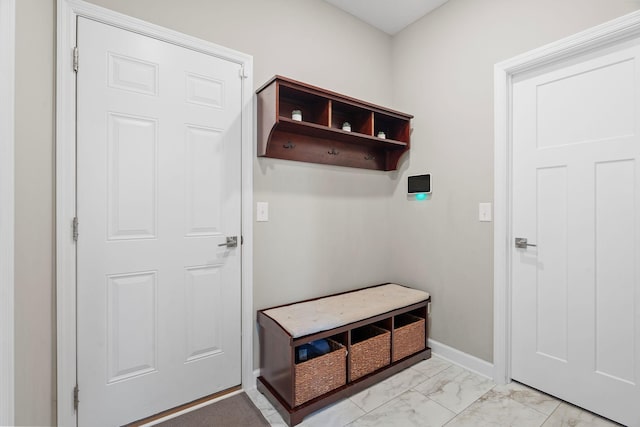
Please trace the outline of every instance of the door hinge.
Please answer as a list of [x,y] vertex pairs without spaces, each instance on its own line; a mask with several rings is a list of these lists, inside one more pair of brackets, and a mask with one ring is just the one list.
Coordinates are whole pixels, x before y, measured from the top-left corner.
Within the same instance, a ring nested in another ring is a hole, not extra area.
[[241,240],[240,238],[240,244],[243,245],[244,241],[244,239],[242,235],[240,236]]
[[78,70],[78,65],[79,57],[78,48],[77,46],[73,48],[73,68],[74,72],[77,72]]
[[74,410],[77,412],[79,404],[79,389],[78,385],[75,385],[73,392],[74,404]]
[[241,66],[239,72],[239,77],[243,79],[248,78],[248,76],[245,71],[245,67],[243,66]]
[[78,229],[79,227],[78,222],[78,218],[76,217],[74,217],[73,222],[73,226],[72,224],[73,229],[72,234],[74,242],[78,240],[79,233]]

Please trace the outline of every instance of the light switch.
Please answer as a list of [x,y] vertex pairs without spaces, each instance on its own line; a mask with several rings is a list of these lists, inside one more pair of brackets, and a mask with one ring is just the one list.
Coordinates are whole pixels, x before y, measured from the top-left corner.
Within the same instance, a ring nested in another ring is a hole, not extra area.
[[491,222],[492,220],[492,204],[490,203],[479,203],[479,221],[484,222]]
[[259,222],[267,222],[269,219],[268,206],[268,202],[257,202],[256,215],[256,221]]

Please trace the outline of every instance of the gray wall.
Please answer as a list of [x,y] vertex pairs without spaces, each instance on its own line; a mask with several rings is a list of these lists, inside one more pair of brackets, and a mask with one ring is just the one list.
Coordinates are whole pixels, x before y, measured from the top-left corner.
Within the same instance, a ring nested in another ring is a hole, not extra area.
[[18,0],[16,6],[15,135],[15,378],[15,419],[18,424],[47,425],[52,423],[55,404],[55,356],[54,217],[54,140],[54,50],[55,38],[54,1]]
[[415,115],[410,155],[402,166],[400,183],[405,183],[405,176],[427,172],[432,173],[433,191],[431,201],[407,203],[404,185],[397,185],[391,201],[391,220],[395,225],[392,241],[392,275],[395,280],[418,285],[432,294],[432,338],[445,344],[487,361],[493,361],[493,223],[478,222],[478,202],[493,202],[493,67],[496,63],[640,8],[639,0],[451,0],[394,37],[392,50],[394,105]]
[[[200,0],[92,0],[97,4],[253,55],[255,87],[277,73],[416,115],[411,153],[402,160],[400,172],[385,173],[257,158],[254,165],[255,200],[270,203],[270,222],[254,224],[254,309],[387,281],[397,281],[425,289],[434,295],[433,338],[486,360],[491,360],[492,336],[492,225],[477,222],[477,202],[492,200],[492,64],[497,61],[638,8],[638,0],[453,0],[392,39],[319,0],[254,0],[222,1]],[[54,86],[55,0],[21,0],[17,1],[16,152],[16,422],[21,425],[50,425],[55,423],[54,172]],[[405,194],[405,174],[433,172],[435,194],[429,202],[407,202]]]

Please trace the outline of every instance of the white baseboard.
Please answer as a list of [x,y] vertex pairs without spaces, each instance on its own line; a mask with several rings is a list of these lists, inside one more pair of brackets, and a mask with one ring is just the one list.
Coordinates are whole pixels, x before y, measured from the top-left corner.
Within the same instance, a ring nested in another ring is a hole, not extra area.
[[437,356],[460,366],[468,370],[493,380],[494,368],[493,364],[461,351],[429,338],[428,343],[429,347],[431,347],[433,355]]

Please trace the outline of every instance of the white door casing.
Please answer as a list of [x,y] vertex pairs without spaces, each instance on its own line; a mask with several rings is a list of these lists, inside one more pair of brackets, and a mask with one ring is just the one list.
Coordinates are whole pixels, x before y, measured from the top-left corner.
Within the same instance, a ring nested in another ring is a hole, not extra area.
[[77,244],[78,385],[83,394],[83,405],[78,409],[79,425],[122,425],[240,384],[240,250],[236,247],[224,247],[227,236],[240,236],[240,155],[241,65],[81,17],[78,21],[78,49],[82,54],[82,69],[77,72],[77,216],[82,228]]
[[[508,381],[512,377],[617,420],[632,425],[640,423],[636,407],[625,399],[639,400],[637,356],[640,352],[640,306],[637,275],[638,251],[638,165],[637,117],[633,118],[638,98],[637,77],[632,70],[637,51],[628,40],[639,35],[640,15],[635,13],[496,66],[496,144],[495,321],[494,365],[496,382]],[[514,237],[526,237],[538,247],[514,249]],[[594,399],[594,389],[599,397],[607,393],[609,399]]]
[[58,354],[58,425],[76,425],[76,418],[73,406],[73,390],[76,379],[75,340],[76,318],[75,306],[76,302],[75,247],[71,231],[72,218],[76,215],[75,160],[75,77],[72,64],[73,47],[76,43],[76,19],[81,16],[111,25],[232,62],[242,66],[244,77],[241,81],[242,111],[241,123],[242,155],[242,235],[245,243],[236,250],[242,251],[242,383],[244,387],[253,387],[252,357],[252,235],[252,117],[253,113],[252,98],[253,85],[248,77],[252,70],[252,62],[249,56],[80,1],[70,0],[59,0],[58,5],[57,118],[56,143],[57,182],[56,186],[57,274]]

